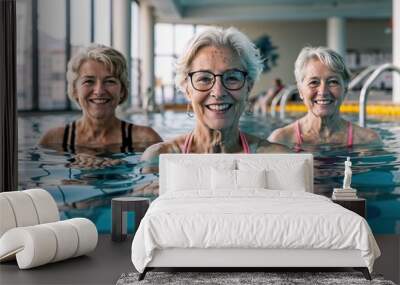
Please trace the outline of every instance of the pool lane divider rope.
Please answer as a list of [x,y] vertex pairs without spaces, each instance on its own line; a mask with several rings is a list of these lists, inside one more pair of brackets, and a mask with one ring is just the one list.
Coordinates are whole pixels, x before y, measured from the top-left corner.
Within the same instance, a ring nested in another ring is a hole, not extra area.
[[[372,115],[377,115],[396,116],[400,116],[400,105],[386,104],[371,104],[366,106],[367,114]],[[307,110],[305,106],[301,103],[297,104],[293,103],[289,104],[285,107],[286,112],[306,112]],[[359,113],[359,104],[343,104],[339,110],[343,113]],[[279,106],[277,106],[277,111],[279,111]]]

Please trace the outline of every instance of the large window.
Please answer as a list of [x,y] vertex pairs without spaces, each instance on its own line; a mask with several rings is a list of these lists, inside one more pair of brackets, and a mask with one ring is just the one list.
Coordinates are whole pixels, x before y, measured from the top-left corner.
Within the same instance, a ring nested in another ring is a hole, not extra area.
[[[93,42],[112,46],[112,0],[16,0],[17,23],[17,102],[19,111],[70,110],[76,107],[69,100],[67,96],[66,77],[66,68],[69,58],[81,47]],[[139,77],[138,70],[137,32],[138,12],[138,4],[132,0],[132,18],[133,36],[131,67],[131,79],[133,94],[137,94]]]
[[63,109],[67,108],[67,102],[65,94],[65,81],[66,51],[66,1],[62,0],[40,0],[38,3],[37,15],[38,19],[38,57],[37,57],[39,69],[38,76],[38,94],[39,102],[38,109],[42,110]]
[[131,63],[130,67],[131,72],[130,76],[131,80],[130,84],[131,100],[131,104],[134,106],[141,106],[140,85],[141,74],[140,71],[139,48],[140,39],[139,36],[140,35],[139,30],[139,7],[136,1],[132,1],[131,8],[131,51]]
[[94,13],[94,25],[93,29],[94,33],[94,42],[101,44],[107,45],[111,45],[111,14],[110,12],[112,3],[110,2],[113,0],[94,0],[94,5],[93,9]]
[[[75,54],[74,53],[78,47],[88,45],[92,40],[92,27],[91,25],[92,21],[91,17],[95,17],[95,14],[91,15],[91,0],[70,0],[71,6],[71,15],[69,20],[71,33],[70,37],[71,47],[71,54]],[[93,6],[98,6],[100,2],[95,1]]]
[[171,103],[184,103],[186,100],[182,93],[178,92],[174,84],[175,70],[175,64],[178,57],[183,51],[187,43],[192,36],[207,27],[205,26],[169,24],[164,24],[160,23],[155,25],[155,65],[156,87],[156,101],[158,104]]
[[33,82],[32,73],[32,36],[33,32],[32,25],[32,1],[28,0],[16,0],[16,17],[17,37],[16,41],[17,47],[17,67],[16,65],[17,73],[17,105],[19,110],[26,109],[33,109],[32,82]]
[[[17,76],[18,110],[72,110],[75,106],[68,100],[65,76],[67,63],[72,54],[76,52],[79,47],[87,45],[92,42],[108,45],[112,45],[112,0],[17,0]],[[177,92],[174,83],[176,58],[180,55],[189,39],[197,32],[205,28],[205,26],[170,24],[160,24],[155,25],[155,64],[156,86],[156,103],[171,102],[180,103],[185,102],[184,96]],[[139,8],[137,1],[131,1],[131,56],[129,64],[131,73],[131,105],[141,105],[139,93],[141,73],[140,72],[139,47]]]

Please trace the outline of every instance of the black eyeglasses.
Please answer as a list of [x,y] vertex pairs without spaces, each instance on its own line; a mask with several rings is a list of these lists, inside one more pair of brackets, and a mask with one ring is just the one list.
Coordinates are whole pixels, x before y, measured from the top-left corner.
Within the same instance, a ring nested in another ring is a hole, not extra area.
[[216,77],[220,76],[222,84],[226,89],[233,91],[241,89],[244,86],[246,79],[248,73],[237,69],[232,69],[225,72],[221,74],[215,74],[211,72],[207,71],[198,71],[187,73],[191,80],[191,83],[194,89],[200,91],[207,91],[213,88],[216,81]]

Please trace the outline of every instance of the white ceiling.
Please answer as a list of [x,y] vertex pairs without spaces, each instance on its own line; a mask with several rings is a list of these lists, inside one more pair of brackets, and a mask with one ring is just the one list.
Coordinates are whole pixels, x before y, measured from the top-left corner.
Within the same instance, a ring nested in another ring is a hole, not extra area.
[[166,22],[177,23],[181,22],[190,23],[199,23],[233,21],[259,21],[282,20],[306,20],[325,19],[329,17],[335,16],[356,19],[372,19],[387,18],[391,17],[392,11],[392,0],[138,0],[140,3],[145,2],[154,7],[154,12],[157,22]]

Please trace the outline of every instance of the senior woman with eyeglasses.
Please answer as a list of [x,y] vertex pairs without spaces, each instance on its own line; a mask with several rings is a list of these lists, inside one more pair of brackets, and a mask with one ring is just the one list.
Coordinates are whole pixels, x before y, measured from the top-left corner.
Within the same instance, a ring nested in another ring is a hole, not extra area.
[[258,78],[262,70],[262,60],[253,43],[242,33],[232,27],[227,29],[215,28],[210,28],[196,36],[188,43],[186,50],[177,61],[177,68],[176,83],[185,94],[189,102],[188,107],[192,108],[196,122],[194,129],[190,132],[168,141],[156,144],[148,148],[142,156],[143,160],[156,162],[156,159],[160,153],[244,153],[287,152],[287,148],[279,144],[275,144],[244,132],[239,129],[239,120],[245,108],[249,94],[255,82]]
[[340,107],[345,97],[350,78],[350,74],[345,65],[343,58],[336,52],[326,47],[305,47],[299,54],[295,64],[295,76],[300,96],[307,108],[306,115],[285,127],[276,130],[269,136],[268,140],[272,142],[282,143],[299,151],[303,149],[312,148],[316,146],[329,145],[343,147],[351,147],[357,145],[378,145],[382,143],[379,136],[374,130],[360,127],[342,118],[340,114]]

